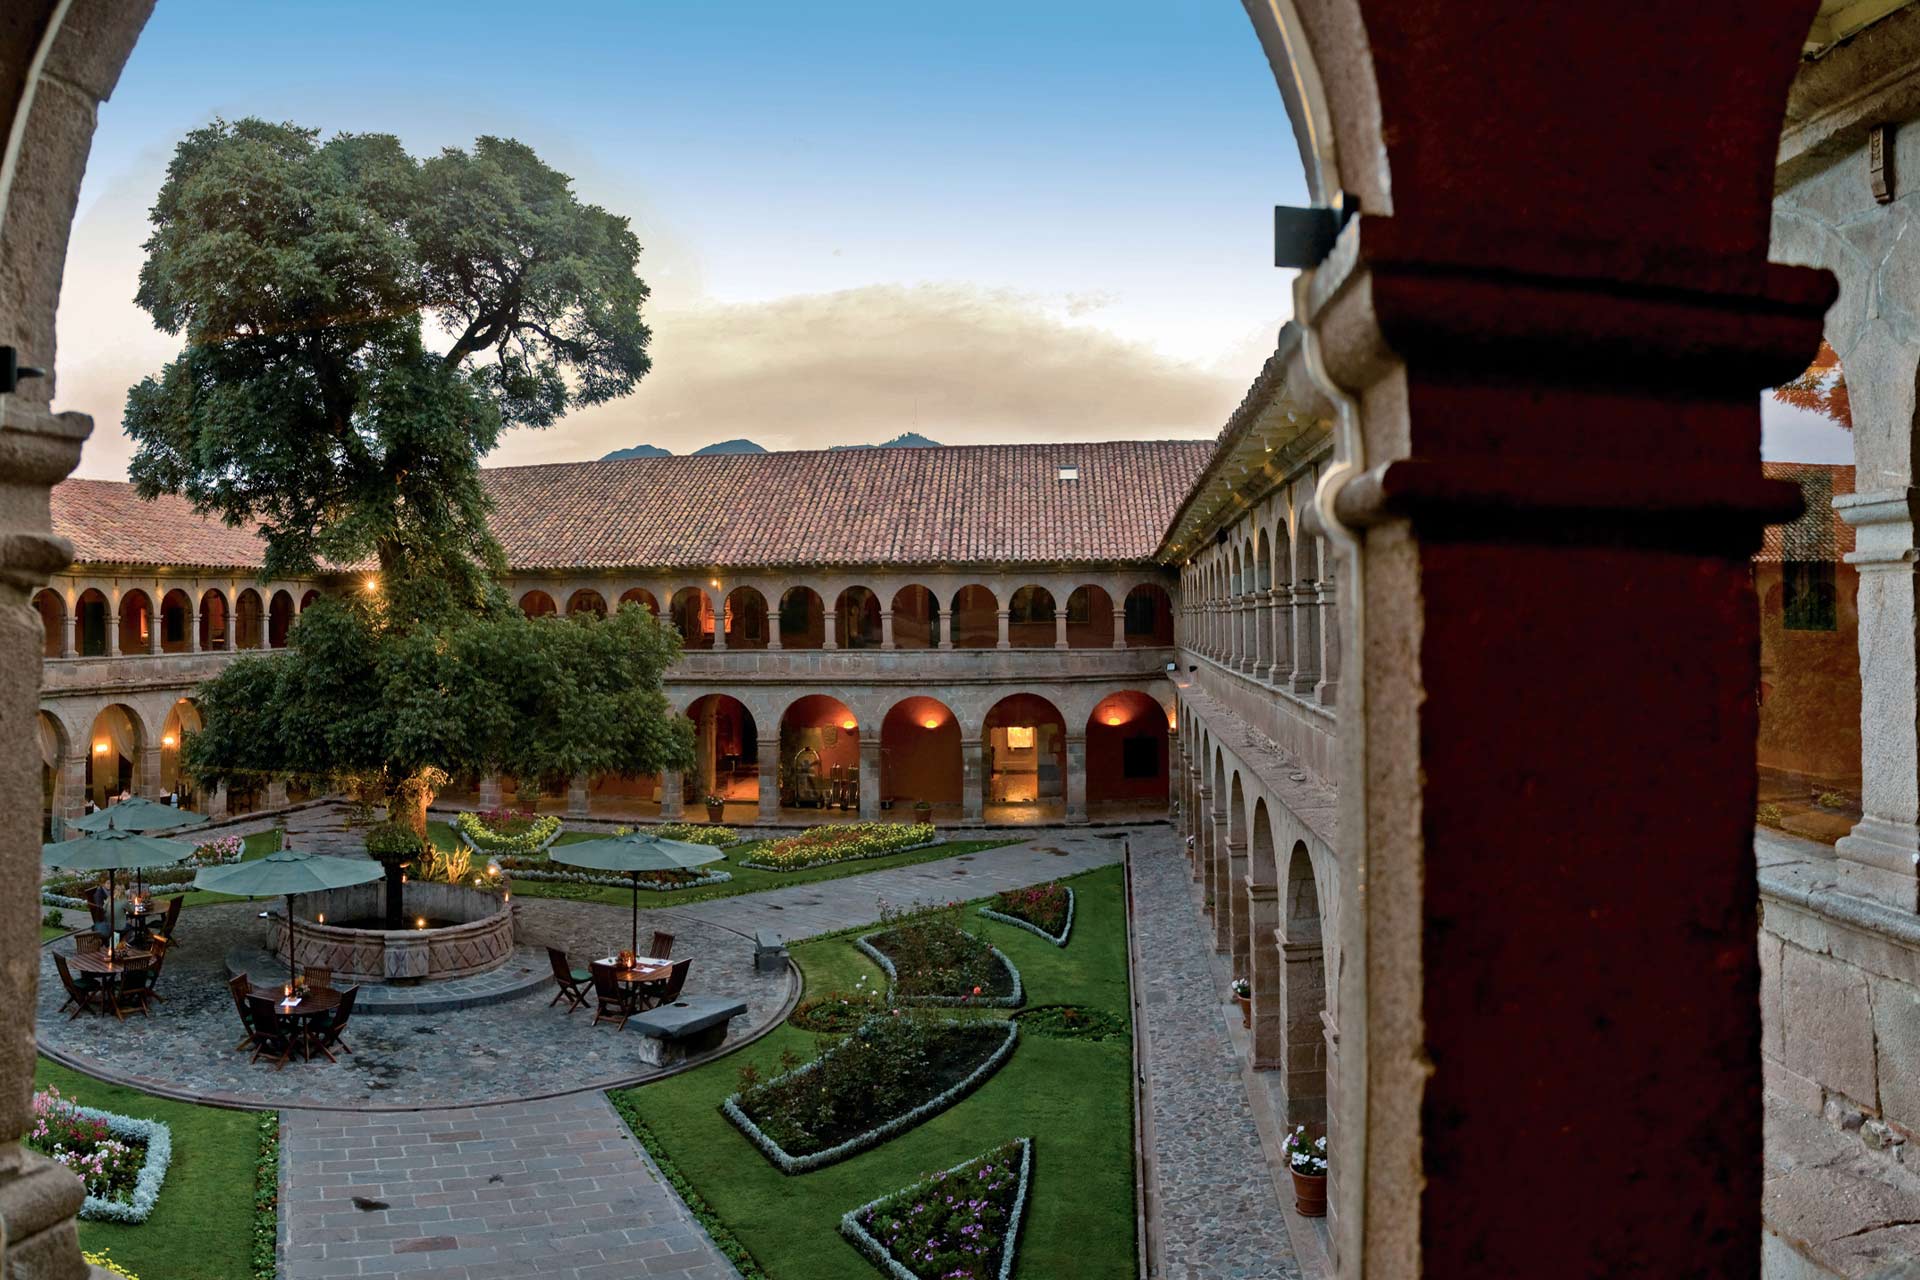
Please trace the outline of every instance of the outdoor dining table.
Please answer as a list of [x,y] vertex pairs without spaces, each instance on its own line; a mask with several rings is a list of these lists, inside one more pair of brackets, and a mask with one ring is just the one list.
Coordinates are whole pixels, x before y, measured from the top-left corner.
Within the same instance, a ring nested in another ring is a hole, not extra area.
[[151,952],[123,947],[110,958],[105,950],[73,953],[68,956],[69,965],[73,971],[86,974],[114,978],[123,973],[148,967],[153,958]]
[[284,997],[284,987],[278,984],[263,986],[249,982],[250,997],[272,1000],[276,1013],[297,1025],[300,1051],[303,1057],[312,1057],[308,1043],[312,1031],[312,1023],[319,1018],[339,1008],[342,1002],[341,992],[331,988],[308,988],[304,994],[290,1002]]
[[664,981],[671,972],[672,961],[647,957],[637,957],[631,967],[620,967],[618,955],[600,958],[598,963],[615,967],[611,976],[624,985],[633,986]]

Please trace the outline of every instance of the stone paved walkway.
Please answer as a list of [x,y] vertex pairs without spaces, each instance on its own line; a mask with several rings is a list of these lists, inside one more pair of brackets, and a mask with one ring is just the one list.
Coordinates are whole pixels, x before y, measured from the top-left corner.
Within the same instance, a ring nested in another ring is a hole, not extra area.
[[411,1280],[510,1280],[538,1275],[563,1280],[628,1280],[633,1277],[714,1280],[737,1275],[669,1188],[601,1093],[590,1092],[557,1099],[484,1108],[424,1111],[398,1115],[286,1112],[282,1122],[282,1280],[404,1276]]
[[1167,1280],[1297,1280],[1301,1273],[1272,1184],[1237,1059],[1230,1046],[1222,1008],[1212,997],[1211,945],[1189,891],[1190,871],[1171,830],[1133,842],[1134,930],[1140,955],[1150,957],[1141,979],[1149,1040],[1148,1057],[1161,1235]]

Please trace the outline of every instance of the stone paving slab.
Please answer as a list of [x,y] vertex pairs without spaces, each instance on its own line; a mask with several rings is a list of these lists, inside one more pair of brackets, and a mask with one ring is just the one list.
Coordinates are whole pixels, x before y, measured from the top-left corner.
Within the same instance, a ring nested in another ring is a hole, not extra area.
[[1132,927],[1140,954],[1150,959],[1139,977],[1148,1030],[1148,1070],[1161,1238],[1167,1280],[1299,1280],[1301,1270],[1271,1178],[1247,1091],[1214,987],[1211,939],[1189,893],[1190,869],[1171,830],[1134,843]]
[[490,1107],[419,1111],[401,1115],[289,1112],[282,1119],[280,1252],[282,1280],[405,1277],[409,1280],[511,1280],[535,1275],[559,1280],[627,1280],[643,1276],[674,1280],[716,1280],[738,1276],[664,1181],[602,1093],[590,1092],[560,1098]]

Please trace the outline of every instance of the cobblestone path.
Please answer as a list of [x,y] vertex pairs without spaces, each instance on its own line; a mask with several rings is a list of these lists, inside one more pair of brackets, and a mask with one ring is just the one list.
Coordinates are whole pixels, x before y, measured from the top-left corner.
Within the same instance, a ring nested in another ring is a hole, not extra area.
[[626,1130],[603,1094],[591,1092],[538,1102],[384,1115],[301,1112],[282,1113],[282,1280],[407,1276],[410,1280],[513,1280],[531,1275],[563,1280],[628,1280],[632,1277],[708,1280],[737,1276]]
[[1295,1280],[1301,1274],[1282,1213],[1277,1203],[1237,1059],[1232,1051],[1211,972],[1211,944],[1189,890],[1190,871],[1173,833],[1161,829],[1150,840],[1134,839],[1134,930],[1143,964],[1142,985],[1149,1039],[1148,1060],[1162,1238],[1167,1280]]

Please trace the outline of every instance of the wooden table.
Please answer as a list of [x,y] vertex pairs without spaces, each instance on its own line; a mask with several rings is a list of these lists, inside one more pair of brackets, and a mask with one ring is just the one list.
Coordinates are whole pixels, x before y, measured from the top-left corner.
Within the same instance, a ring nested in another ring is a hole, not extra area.
[[612,976],[624,985],[640,985],[662,981],[671,973],[672,961],[664,961],[651,965],[636,964],[633,968],[619,968],[617,957],[606,957],[594,963],[616,966]]
[[314,1020],[339,1008],[342,1002],[341,992],[331,988],[309,988],[296,1006],[290,1009],[282,1004],[284,984],[274,984],[264,987],[249,982],[249,998],[271,1001],[277,1015],[297,1025],[295,1035],[301,1057],[310,1060],[313,1056],[309,1043],[312,1033],[311,1025]]
[[123,949],[110,960],[105,949],[94,951],[73,953],[69,958],[71,968],[77,972],[98,976],[115,977],[125,972],[149,967],[153,958],[150,952]]

